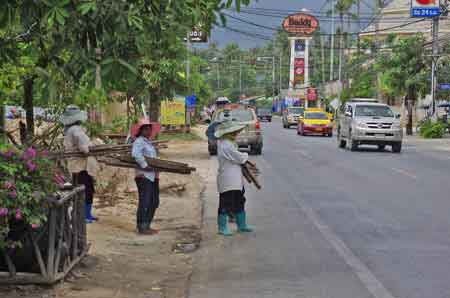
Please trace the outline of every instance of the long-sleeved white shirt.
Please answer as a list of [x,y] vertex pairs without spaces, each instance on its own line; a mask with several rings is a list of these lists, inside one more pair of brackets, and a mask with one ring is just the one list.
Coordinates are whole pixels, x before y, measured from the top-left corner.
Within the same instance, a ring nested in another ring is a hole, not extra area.
[[[148,138],[142,137],[138,137],[133,144],[132,149],[132,156],[142,169],[148,168],[148,163],[146,162],[145,157],[153,158],[157,158],[157,153],[155,148],[152,142]],[[153,182],[155,181],[156,173],[153,171],[147,171],[136,169],[136,176],[143,176],[149,180]]]
[[217,147],[218,145],[218,160],[219,164],[217,178],[217,184],[219,193],[221,193],[233,190],[242,190],[244,183],[241,166],[247,162],[248,158],[248,154],[239,152],[237,144],[236,144],[229,140],[218,140]]

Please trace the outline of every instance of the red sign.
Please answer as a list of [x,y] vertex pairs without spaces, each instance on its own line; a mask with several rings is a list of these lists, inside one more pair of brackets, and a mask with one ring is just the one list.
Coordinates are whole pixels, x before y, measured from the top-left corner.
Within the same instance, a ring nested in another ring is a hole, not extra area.
[[296,58],[294,61],[294,83],[297,84],[303,84],[304,82],[305,67],[305,63],[304,58]]
[[427,5],[438,4],[436,3],[437,1],[435,0],[414,0],[421,5]]
[[317,89],[315,88],[309,88],[308,87],[306,96],[307,100],[314,101],[312,100],[317,100]]
[[284,30],[289,33],[304,35],[310,35],[316,31],[319,25],[317,18],[311,15],[300,13],[288,16],[283,22],[282,25]]

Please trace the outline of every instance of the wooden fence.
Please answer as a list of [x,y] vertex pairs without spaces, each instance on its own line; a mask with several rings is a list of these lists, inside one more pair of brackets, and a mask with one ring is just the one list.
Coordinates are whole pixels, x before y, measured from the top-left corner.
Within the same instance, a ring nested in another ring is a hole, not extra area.
[[[35,232],[28,228],[21,238],[24,244],[22,248],[17,250],[0,251],[0,256],[4,261],[6,270],[0,269],[0,284],[52,284],[63,279],[83,257],[87,254],[89,247],[87,240],[86,227],[85,220],[84,187],[78,187],[72,190],[64,192],[58,197],[48,198],[50,206],[47,223],[42,228]],[[23,258],[24,254],[29,256],[29,258]]]

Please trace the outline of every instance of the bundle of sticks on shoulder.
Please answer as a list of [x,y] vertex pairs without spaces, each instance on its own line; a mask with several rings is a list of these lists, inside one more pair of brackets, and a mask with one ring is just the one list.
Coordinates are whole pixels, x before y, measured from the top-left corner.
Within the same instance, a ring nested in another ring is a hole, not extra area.
[[244,177],[249,184],[253,184],[257,189],[261,189],[262,187],[258,180],[258,175],[259,177],[260,172],[255,163],[251,162],[252,161],[248,161],[243,165],[242,166],[242,173]]
[[[122,145],[98,145],[89,147],[89,153],[84,153],[80,151],[69,151],[53,152],[48,156],[53,159],[65,159],[91,156],[96,157],[97,161],[110,166],[126,168],[140,169],[140,167],[131,155],[132,148],[132,144],[126,144]],[[164,172],[180,174],[185,174],[187,175],[196,170],[194,167],[192,167],[185,163],[178,162],[154,158],[146,158],[149,167],[159,172]],[[153,143],[156,148],[167,148],[167,141],[154,141]]]

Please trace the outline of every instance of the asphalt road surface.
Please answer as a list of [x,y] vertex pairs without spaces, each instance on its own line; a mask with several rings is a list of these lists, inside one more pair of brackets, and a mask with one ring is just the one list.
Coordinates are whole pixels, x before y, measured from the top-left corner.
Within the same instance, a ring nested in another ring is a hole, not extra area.
[[264,125],[264,148],[262,157],[254,157],[262,171],[263,190],[258,192],[248,187],[247,210],[250,223],[255,225],[256,232],[251,234],[238,234],[229,238],[218,236],[216,230],[217,195],[212,181],[204,198],[206,203],[204,241],[196,256],[196,261],[189,298],[219,298],[223,297],[258,298],[272,297],[289,298],[293,297],[324,298],[449,298],[450,292],[450,150],[435,150],[419,142],[407,141],[401,154],[392,154],[389,147],[384,153],[368,147],[356,153],[338,149],[335,138],[297,136],[295,129],[284,130],[278,119]]

